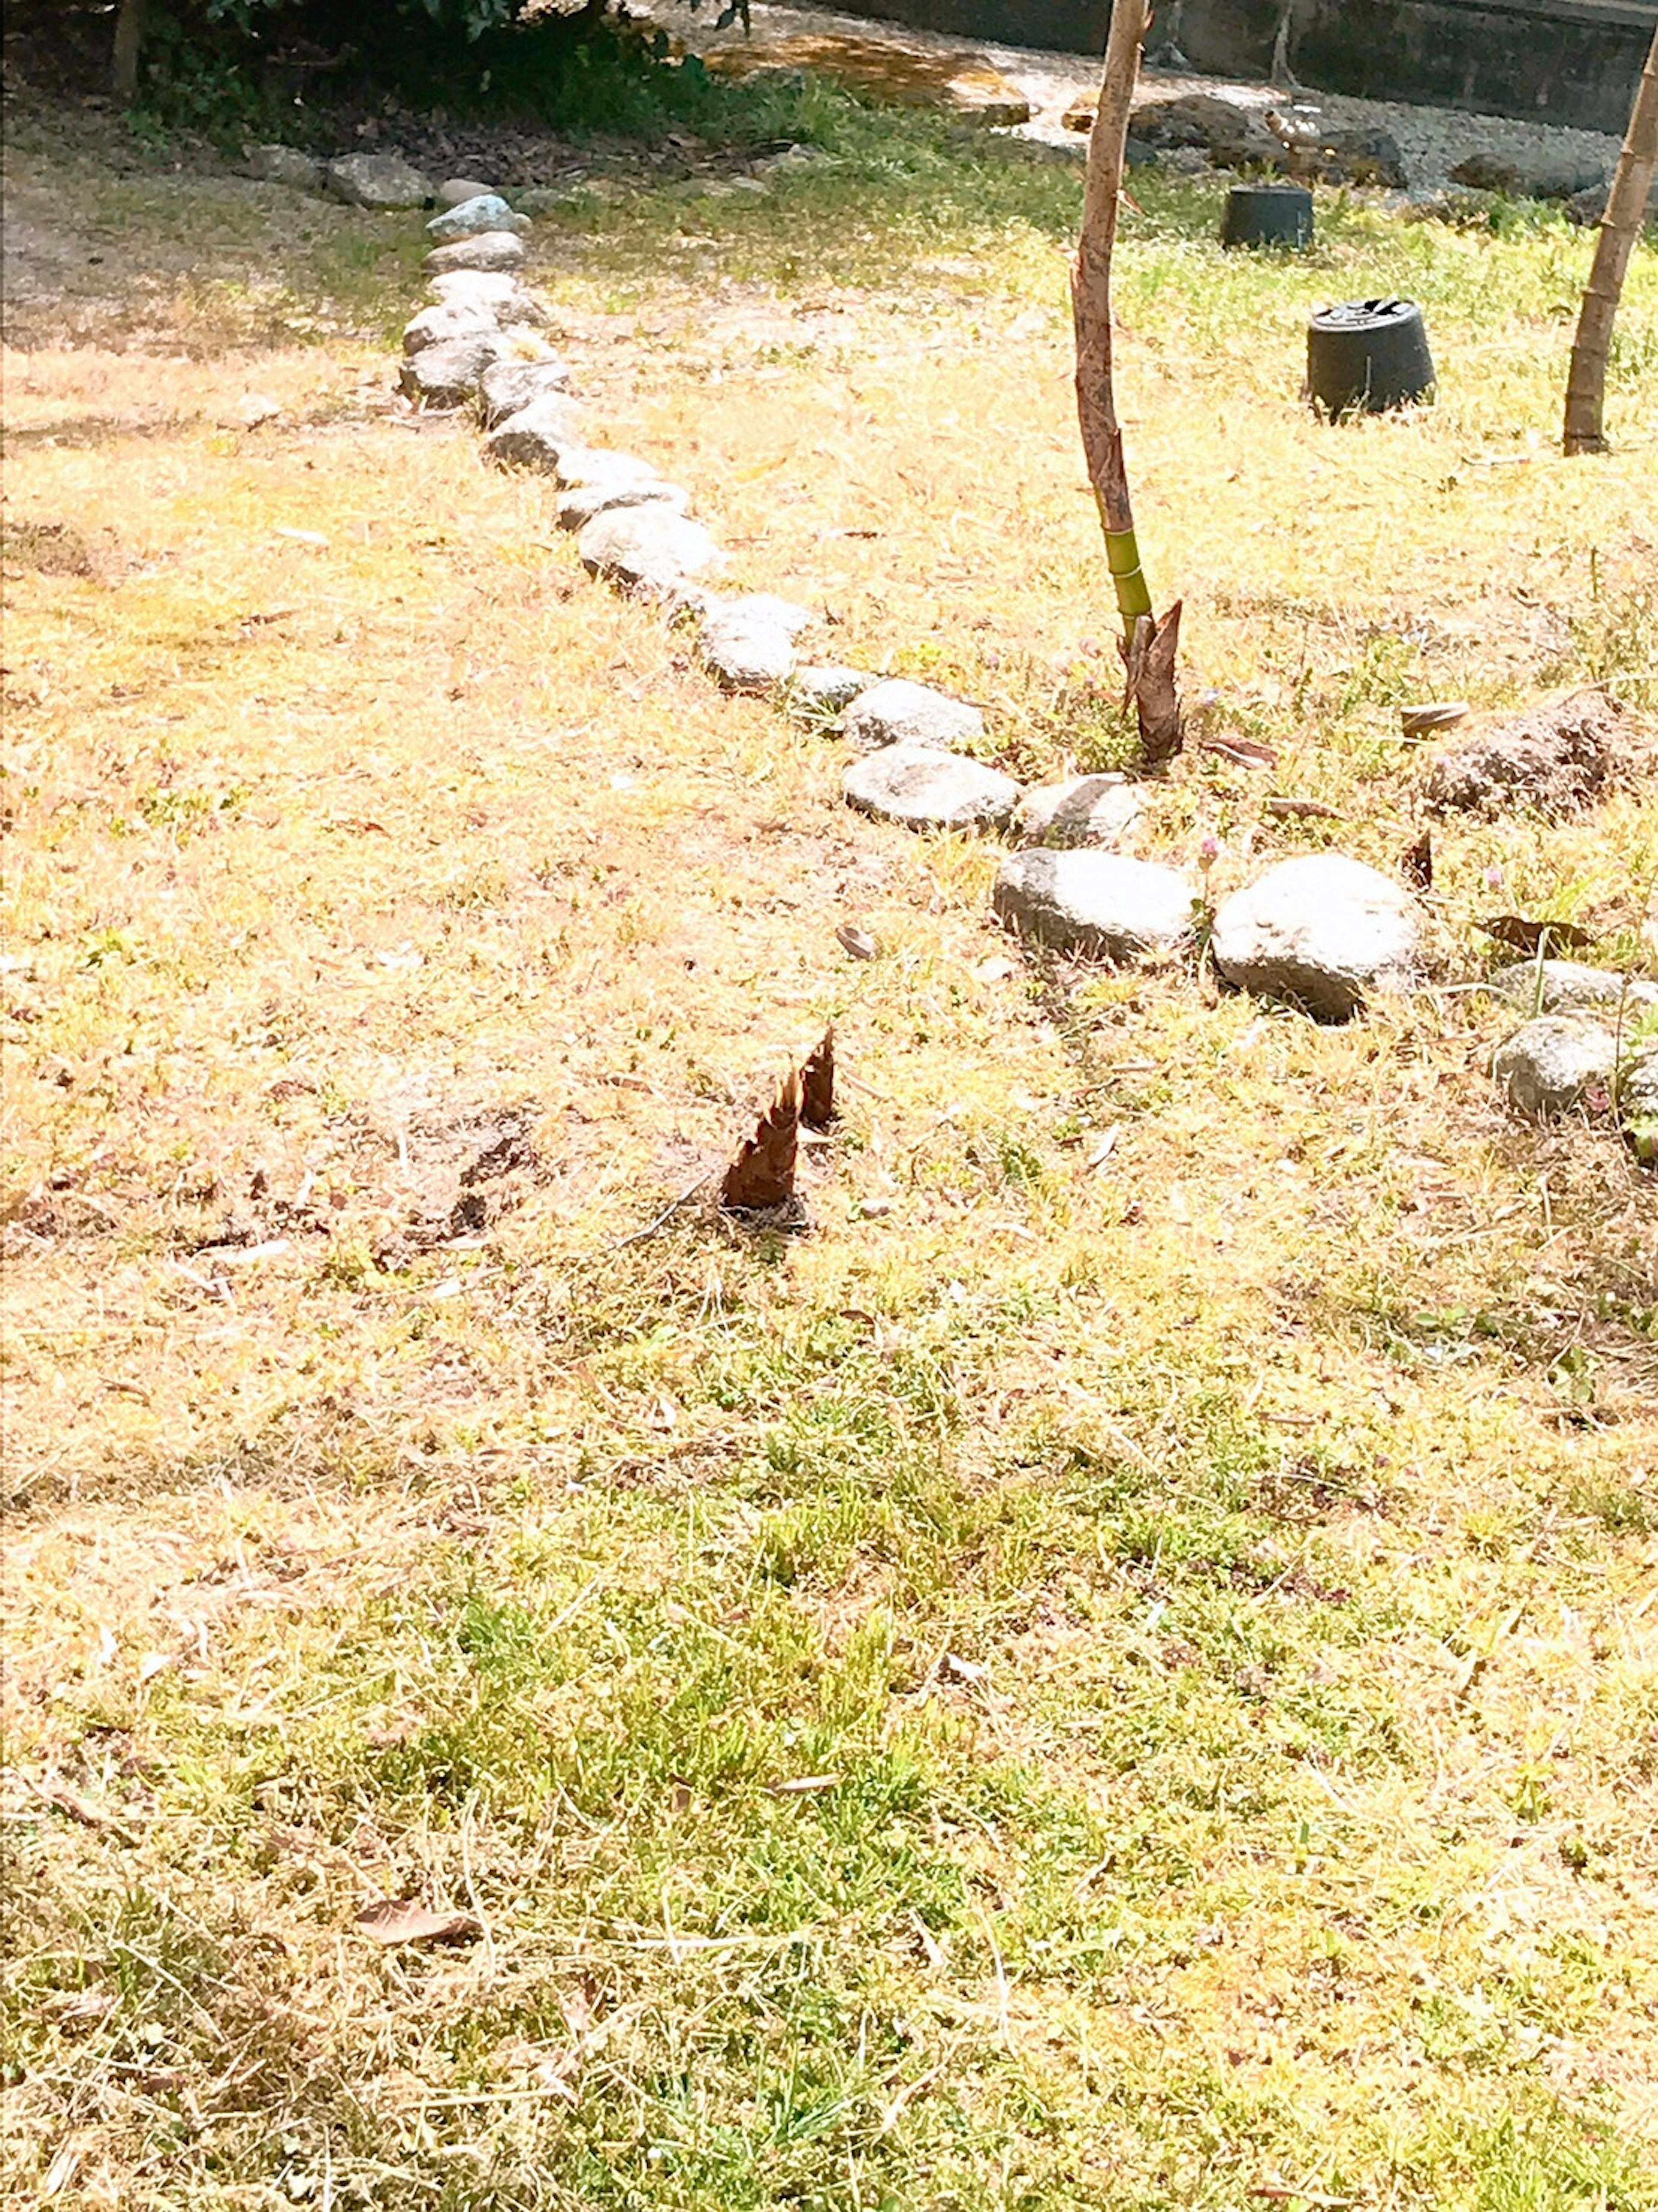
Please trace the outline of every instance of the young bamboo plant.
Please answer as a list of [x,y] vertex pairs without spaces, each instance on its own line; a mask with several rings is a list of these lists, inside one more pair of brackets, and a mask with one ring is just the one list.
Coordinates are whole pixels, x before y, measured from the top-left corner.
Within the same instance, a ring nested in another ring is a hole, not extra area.
[[1637,90],[1626,137],[1606,205],[1570,357],[1565,407],[1564,448],[1567,456],[1607,450],[1604,422],[1605,387],[1613,325],[1628,265],[1643,221],[1658,163],[1658,32],[1657,28]]
[[1083,446],[1104,533],[1108,564],[1124,630],[1121,647],[1145,757],[1150,764],[1167,761],[1181,750],[1185,734],[1174,673],[1181,608],[1177,601],[1158,622],[1142,568],[1114,399],[1110,276],[1120,204],[1125,144],[1140,52],[1150,16],[1146,0],[1114,0],[1104,59],[1102,93],[1090,141],[1083,217],[1072,277],[1077,399]]

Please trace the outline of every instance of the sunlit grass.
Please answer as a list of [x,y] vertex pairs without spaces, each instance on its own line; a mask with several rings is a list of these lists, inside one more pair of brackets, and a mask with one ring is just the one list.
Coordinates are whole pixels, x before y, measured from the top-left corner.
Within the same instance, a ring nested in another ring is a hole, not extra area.
[[[845,812],[835,742],[705,685],[681,634],[586,582],[536,483],[483,469],[471,426],[401,419],[383,344],[418,293],[413,228],[191,174],[116,180],[75,158],[18,182],[123,240],[123,291],[102,330],[40,306],[8,366],[6,1121],[9,1335],[8,2153],[16,2190],[113,2206],[1202,2208],[1269,2202],[1503,2212],[1655,2205],[1655,1231],[1650,1185],[1605,1127],[1516,1125],[1484,1073],[1498,1018],[1454,988],[1324,1030],[1179,970],[1117,976],[1017,962],[985,921],[995,846],[884,832]],[[1497,708],[1589,679],[1653,710],[1654,258],[1631,272],[1607,463],[1555,457],[1558,392],[1586,239],[1549,219],[1473,234],[1327,198],[1309,263],[1232,261],[1212,245],[1217,187],[1140,178],[1123,257],[1123,399],[1157,591],[1186,596],[1190,684],[1279,757],[1270,778],[1195,752],[1153,794],[1144,847],[1235,884],[1278,854],[1331,842],[1389,867],[1419,825],[1420,756],[1398,741],[1399,705],[1431,693]],[[763,206],[650,194],[537,232],[598,432],[683,480],[752,581],[823,607],[827,650],[963,688],[989,708],[987,751],[1033,778],[1121,750],[1100,556],[1070,420],[1063,267],[1077,179],[829,102],[820,133],[846,166],[785,175]],[[1447,824],[1436,830],[1436,979],[1465,982],[1492,957],[1471,923],[1497,904],[1584,920],[1606,957],[1646,960],[1658,823],[1644,791],[1578,824]],[[841,1043],[843,1123],[806,1166],[810,1236],[750,1240],[689,1209],[626,1243],[723,1156],[758,1094],[832,1016]],[[1327,297],[1394,289],[1424,301],[1442,378],[1436,409],[1333,432],[1297,400],[1305,312]],[[535,1146],[498,1217],[455,1234],[444,1176],[475,1123],[518,1115]],[[484,1933],[462,1949],[381,1954],[353,1925],[366,1898],[410,1894],[474,1914]],[[1273,820],[1271,791],[1323,798],[1340,822]]]

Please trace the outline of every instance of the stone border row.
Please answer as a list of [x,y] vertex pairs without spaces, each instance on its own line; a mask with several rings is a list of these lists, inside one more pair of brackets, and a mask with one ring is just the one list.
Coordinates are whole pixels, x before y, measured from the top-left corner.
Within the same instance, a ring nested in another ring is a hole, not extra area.
[[[1218,975],[1255,995],[1294,1001],[1321,1019],[1347,1019],[1376,991],[1406,989],[1421,979],[1426,920],[1412,892],[1381,872],[1338,853],[1304,854],[1278,862],[1207,915],[1200,887],[1175,868],[1112,850],[1144,811],[1141,794],[1121,775],[1094,775],[1030,790],[963,750],[985,734],[980,709],[925,684],[799,657],[798,641],[819,619],[811,610],[765,592],[726,596],[714,588],[726,560],[712,532],[693,516],[690,494],[635,456],[586,442],[568,365],[547,340],[548,311],[521,282],[527,221],[496,194],[475,192],[430,220],[427,269],[435,298],[404,330],[402,390],[423,407],[477,406],[493,462],[546,475],[588,573],[695,623],[698,659],[724,690],[768,696],[846,738],[859,756],[842,775],[846,802],[869,816],[920,830],[1005,831],[1019,822],[1021,842],[999,865],[992,911],[1022,936],[1061,951],[1125,958],[1180,951],[1202,926]],[[1499,1047],[1492,1073],[1515,1105],[1540,1117],[1569,1109],[1600,1083],[1618,1088],[1624,1121],[1658,1149],[1658,1051],[1621,1066],[1623,1013],[1658,1005],[1658,987],[1566,962],[1527,962],[1490,980],[1495,995],[1534,1017]],[[1619,1031],[1588,1018],[1615,1006]]]

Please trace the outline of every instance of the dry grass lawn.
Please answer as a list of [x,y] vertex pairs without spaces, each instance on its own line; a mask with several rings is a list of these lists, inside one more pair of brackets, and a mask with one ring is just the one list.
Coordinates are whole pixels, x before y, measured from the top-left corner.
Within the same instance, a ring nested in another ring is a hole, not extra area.
[[[7,365],[6,889],[8,2188],[91,2207],[1037,2208],[1633,2212],[1658,2200],[1658,1217],[1652,1183],[1603,1122],[1525,1127],[1493,1095],[1479,916],[1497,908],[1587,923],[1604,959],[1652,963],[1658,799],[1628,792],[1581,824],[1449,824],[1436,834],[1438,988],[1338,1030],[1227,994],[1187,967],[1123,975],[1023,957],[986,920],[995,844],[884,830],[843,809],[835,740],[712,690],[661,617],[586,582],[537,481],[488,471],[467,422],[410,419],[392,397],[391,337],[418,296],[418,231],[210,173],[129,173],[39,124],[14,136],[21,292]],[[1218,721],[1278,748],[1272,775],[1193,752],[1156,792],[1140,850],[1193,864],[1212,836],[1217,893],[1282,854],[1331,844],[1390,866],[1418,829],[1423,756],[1398,739],[1401,702],[1457,695],[1493,709],[1588,679],[1658,714],[1658,258],[1637,256],[1619,336],[1611,460],[1564,463],[1553,445],[1584,235],[1541,216],[1467,232],[1327,196],[1308,263],[1244,266],[1212,246],[1218,186],[1149,179],[1127,236],[1122,309],[1130,444],[1154,589],[1186,597],[1189,681]],[[541,272],[602,434],[689,484],[749,582],[823,606],[833,656],[938,680],[987,705],[990,755],[1029,778],[1121,757],[1103,569],[1069,409],[1064,252],[1077,179],[849,112],[839,164],[782,177],[763,203],[646,194],[537,229]],[[811,1235],[753,1238],[668,1203],[720,1160],[770,1080],[834,1018],[846,1119],[808,1164]],[[1297,403],[1304,314],[1325,299],[1398,289],[1424,301],[1443,380],[1433,410],[1331,431]],[[383,1896],[467,1912],[482,1932],[453,1948],[378,1948],[353,1916]],[[1275,818],[1281,793],[1326,800],[1340,821]]]

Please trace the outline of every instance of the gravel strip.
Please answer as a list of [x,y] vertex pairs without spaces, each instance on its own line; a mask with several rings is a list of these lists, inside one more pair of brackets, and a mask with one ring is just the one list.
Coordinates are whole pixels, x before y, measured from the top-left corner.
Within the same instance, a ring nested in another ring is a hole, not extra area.
[[[1608,134],[1453,109],[1306,91],[1292,96],[1316,106],[1333,125],[1382,126],[1400,145],[1413,196],[1442,190],[1456,165],[1476,155],[1511,160],[1541,150],[1600,164],[1609,179],[1619,155],[1619,141]],[[1100,64],[1096,57],[1046,52],[932,33],[872,18],[764,4],[753,4],[750,46],[759,59],[768,43],[797,37],[842,35],[863,42],[881,41],[920,52],[984,57],[1031,102],[1032,120],[1012,135],[1080,148],[1080,137],[1063,128],[1062,113],[1080,96],[1091,98],[1098,88]],[[1289,94],[1266,84],[1152,70],[1143,76],[1139,99],[1165,99],[1196,90],[1211,93],[1254,109],[1283,104]],[[740,28],[720,34],[683,0],[647,0],[642,10],[690,51],[708,52],[744,40]]]

